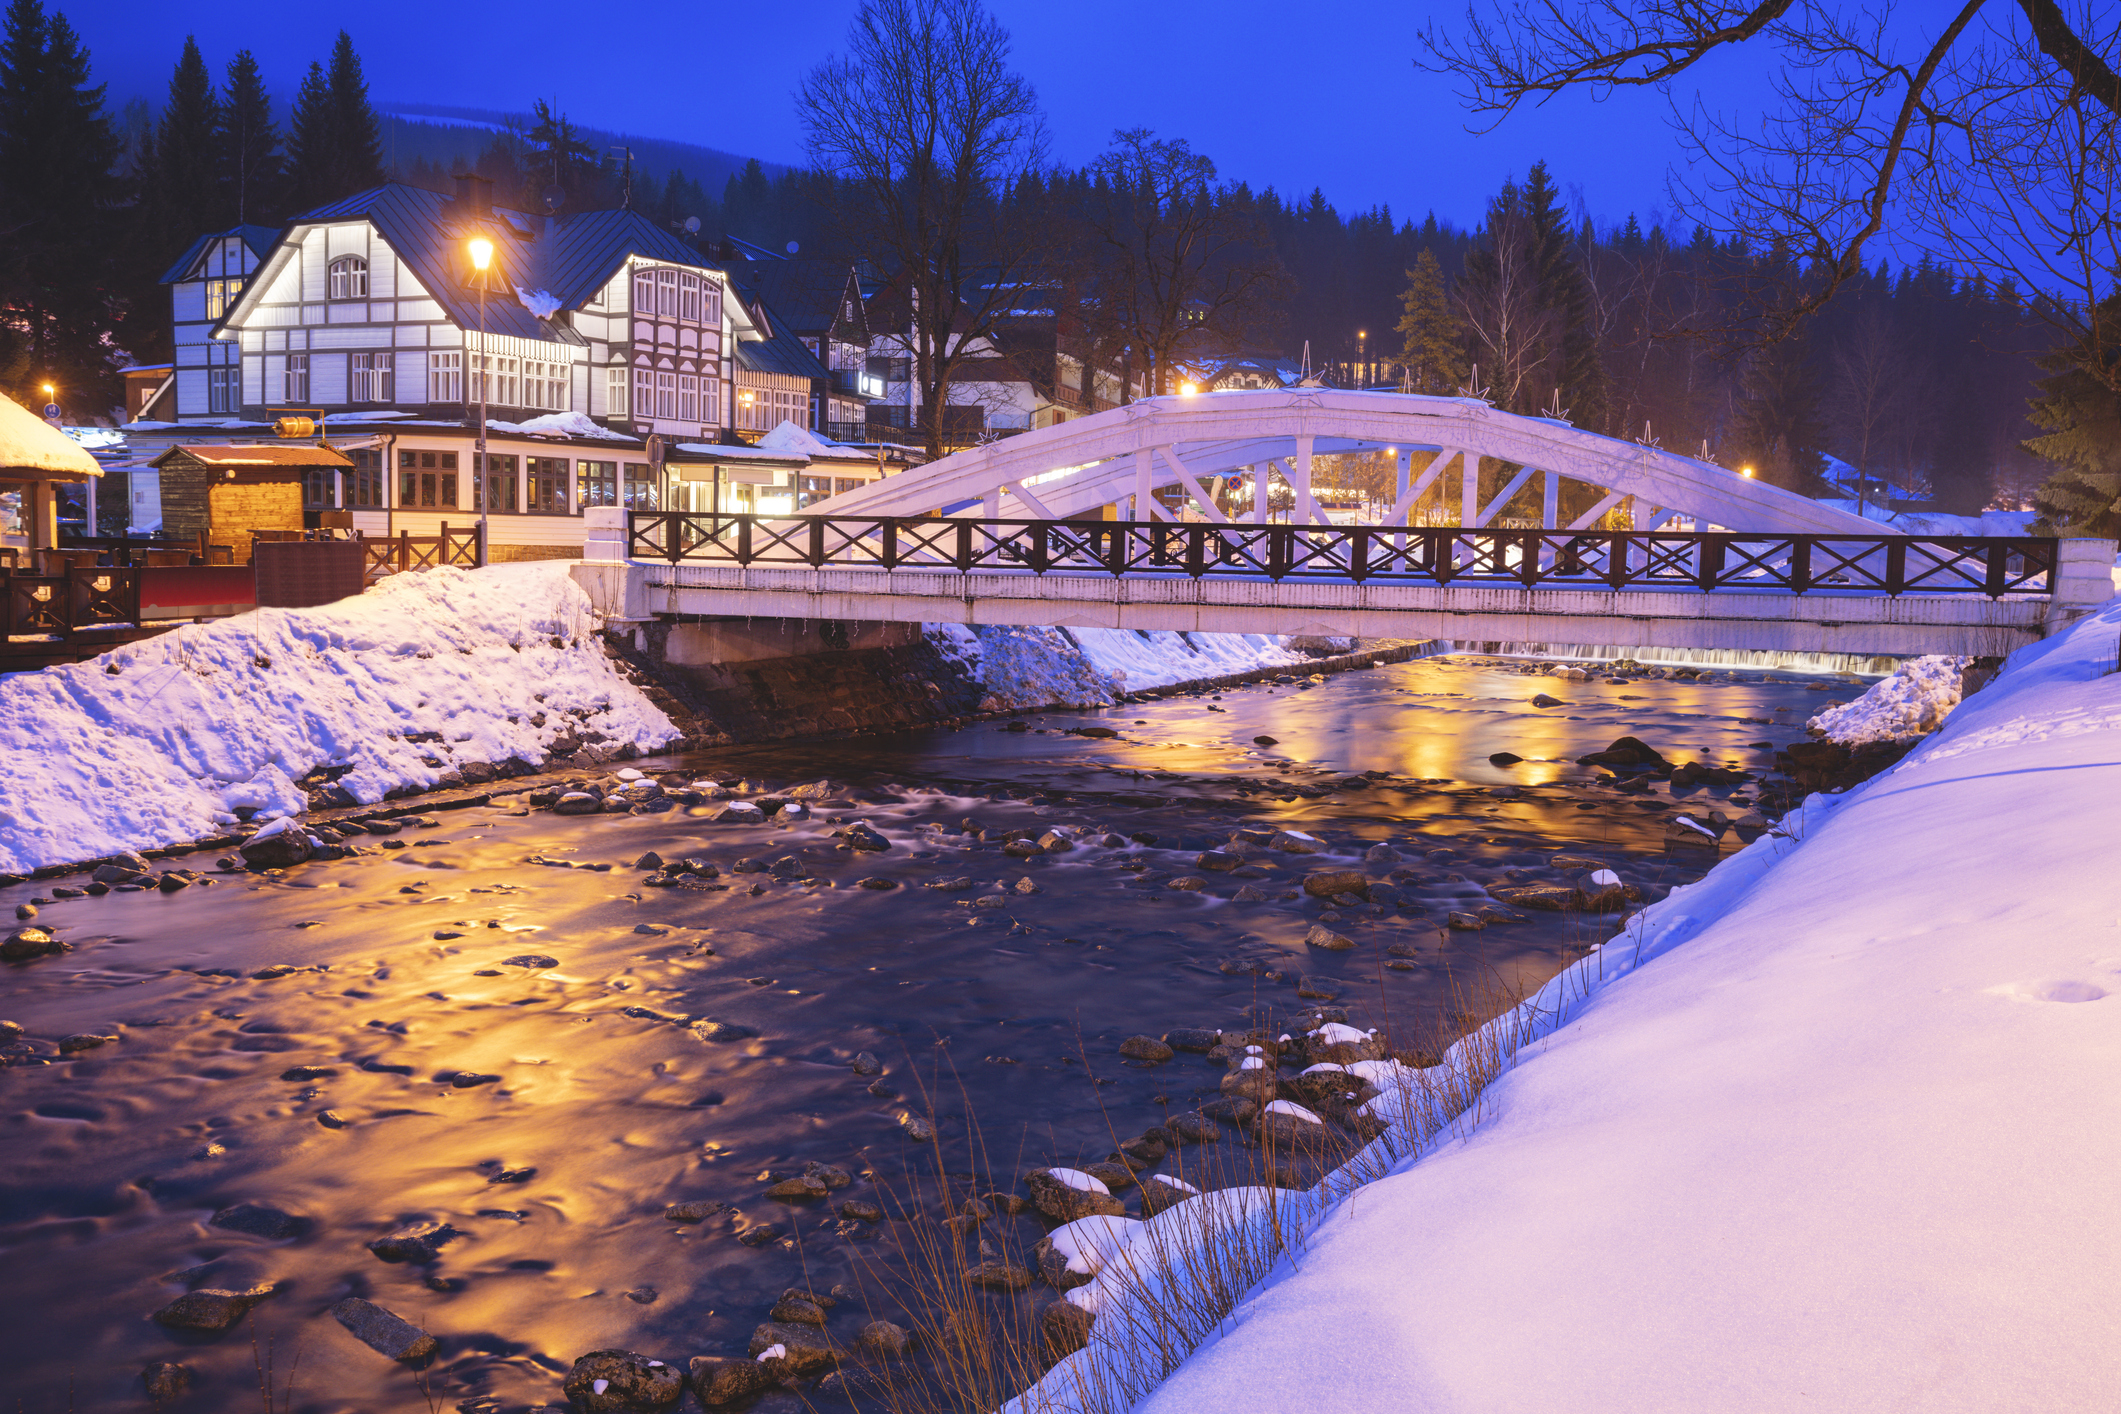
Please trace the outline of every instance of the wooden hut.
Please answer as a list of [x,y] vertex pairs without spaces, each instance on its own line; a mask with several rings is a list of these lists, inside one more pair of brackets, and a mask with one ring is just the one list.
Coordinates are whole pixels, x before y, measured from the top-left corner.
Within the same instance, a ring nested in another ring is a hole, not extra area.
[[[336,477],[352,467],[350,459],[327,445],[179,445],[162,453],[150,463],[159,470],[163,534],[169,538],[227,548],[233,565],[249,564],[254,532],[297,533],[304,529],[305,486],[315,478],[324,486],[336,485]],[[220,560],[217,551],[208,550],[209,563]]]
[[58,543],[56,483],[93,482],[103,474],[100,465],[80,445],[7,397],[0,397],[0,570],[13,565],[34,570],[39,552],[54,549]]

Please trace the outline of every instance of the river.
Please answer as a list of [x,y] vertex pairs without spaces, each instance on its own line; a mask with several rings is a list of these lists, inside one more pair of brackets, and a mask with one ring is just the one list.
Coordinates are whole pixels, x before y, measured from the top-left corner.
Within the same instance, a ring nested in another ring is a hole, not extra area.
[[[785,1288],[861,1288],[882,1316],[892,1228],[839,1217],[841,1201],[889,1202],[933,1153],[905,1135],[903,1115],[934,1116],[948,1170],[991,1169],[1002,1188],[1033,1166],[1103,1160],[1120,1141],[1215,1096],[1222,1066],[1186,1053],[1161,1066],[1121,1061],[1118,1042],[1179,1027],[1238,1028],[1321,1004],[1434,1045],[1610,933],[1618,919],[1498,909],[1488,884],[1556,880],[1555,855],[1596,859],[1653,899],[1704,866],[1662,852],[1672,812],[1696,804],[1744,821],[1750,789],[1623,794],[1573,758],[1633,734],[1671,757],[1761,769],[1812,713],[1857,689],[1785,672],[1560,684],[1504,659],[1431,658],[1330,677],[909,735],[725,750],[633,765],[774,790],[828,778],[831,802],[797,825],[707,823],[691,811],[564,818],[516,802],[431,814],[357,858],[263,874],[216,873],[212,857],[163,861],[212,874],[213,884],[39,904],[73,952],[8,967],[1,1015],[26,1029],[26,1049],[0,1077],[9,1161],[0,1175],[0,1242],[13,1295],[0,1334],[0,1392],[28,1412],[144,1408],[143,1366],[182,1363],[193,1389],[174,1409],[254,1406],[264,1351],[302,1410],[511,1409],[562,1401],[557,1382],[578,1354],[616,1346],[680,1365],[694,1354],[738,1354]],[[439,1355],[417,1376],[354,1340],[328,1313],[345,1296],[368,1298],[436,1334]],[[1196,867],[1239,826],[1302,830],[1323,840],[1327,856],[1264,855],[1252,882]],[[189,1289],[249,1290],[277,1288],[223,1335],[168,1331],[148,1318]],[[1319,863],[1398,874],[1409,907],[1280,897]],[[435,1263],[383,1262],[365,1244],[416,1220],[456,1228]],[[811,1161],[845,1169],[855,1181],[822,1203],[777,1203],[763,1190]],[[648,887],[634,863],[646,851],[716,863],[721,886]],[[1075,849],[1022,862],[1000,852],[1001,833],[1059,825],[1084,838]],[[294,1235],[275,1239],[210,1224],[212,1214],[247,1201],[293,1215]],[[893,842],[881,854],[838,850],[827,818],[867,821]],[[871,1314],[848,1300],[827,1327],[845,1342]],[[1320,918],[1355,946],[1325,953],[1303,942]],[[665,1220],[680,1201],[728,1205],[705,1223]],[[8,910],[78,877],[0,890]],[[785,859],[788,877],[732,871],[738,859]],[[118,1038],[62,1057],[54,1042],[73,1033]],[[1445,915],[1488,908],[1482,929],[1445,929]],[[884,1066],[874,1080],[851,1068],[864,1051]],[[733,1023],[714,1041],[687,1022]]]

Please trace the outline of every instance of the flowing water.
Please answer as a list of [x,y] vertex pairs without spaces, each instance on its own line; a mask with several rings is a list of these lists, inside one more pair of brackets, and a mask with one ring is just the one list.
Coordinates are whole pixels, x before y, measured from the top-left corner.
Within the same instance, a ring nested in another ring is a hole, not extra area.
[[[1594,856],[1653,898],[1701,869],[1662,853],[1672,811],[1696,803],[1742,818],[1750,790],[1626,795],[1573,758],[1634,734],[1670,757],[1759,768],[1853,683],[1747,671],[1737,680],[1561,684],[1503,660],[1444,658],[1078,714],[853,741],[733,749],[637,766],[779,787],[829,777],[834,801],[793,826],[709,824],[698,811],[560,818],[513,802],[429,814],[374,853],[265,875],[230,872],[175,893],[123,892],[40,905],[73,952],[7,968],[1,1015],[28,1033],[1,1085],[0,1243],[11,1301],[0,1331],[0,1398],[27,1411],[140,1409],[144,1365],[183,1363],[193,1390],[173,1408],[256,1408],[262,1351],[299,1410],[518,1409],[562,1401],[558,1381],[580,1353],[615,1346],[680,1365],[694,1354],[738,1354],[784,1288],[860,1287],[876,1298],[892,1226],[840,1219],[837,1204],[882,1196],[933,1153],[901,1129],[903,1115],[934,1115],[946,1167],[969,1171],[980,1148],[1004,1186],[1032,1166],[1103,1159],[1119,1141],[1215,1095],[1221,1067],[1185,1053],[1161,1067],[1120,1060],[1123,1038],[1299,1013],[1299,977],[1366,1026],[1461,1025],[1487,1000],[1535,987],[1617,921],[1494,909],[1486,884],[1554,879],[1553,855]],[[1326,856],[1266,855],[1259,903],[1234,901],[1241,879],[1211,873],[1198,893],[1167,887],[1240,824],[1317,834]],[[359,1344],[328,1313],[346,1295],[369,1298],[436,1334],[440,1353],[416,1373]],[[177,1334],[148,1318],[188,1289],[277,1290],[226,1334]],[[1410,907],[1341,906],[1286,892],[1318,865],[1399,871]],[[431,1265],[379,1261],[365,1244],[419,1219],[458,1230]],[[995,843],[1002,831],[1057,825],[1121,840],[1019,862]],[[773,1202],[763,1190],[814,1159],[855,1175],[826,1205]],[[633,861],[645,851],[716,862],[720,887],[648,887]],[[276,1241],[210,1224],[215,1212],[248,1201],[293,1214],[300,1231]],[[827,818],[868,821],[894,842],[883,854],[839,850]],[[701,1200],[729,1206],[705,1223],[666,1221],[667,1204]],[[1356,946],[1322,953],[1302,941],[1321,915]],[[1498,918],[1478,931],[1444,929],[1445,914],[1487,906]],[[845,1301],[829,1328],[843,1342],[872,1314]],[[0,890],[9,910],[76,878]],[[119,1038],[66,1056],[55,1042],[76,1032]],[[783,874],[731,872],[744,859],[791,859]],[[886,1068],[874,1082],[849,1066],[865,1050]],[[1383,842],[1403,858],[1365,865],[1362,850]],[[1118,730],[1106,740],[1064,733],[1085,724]]]

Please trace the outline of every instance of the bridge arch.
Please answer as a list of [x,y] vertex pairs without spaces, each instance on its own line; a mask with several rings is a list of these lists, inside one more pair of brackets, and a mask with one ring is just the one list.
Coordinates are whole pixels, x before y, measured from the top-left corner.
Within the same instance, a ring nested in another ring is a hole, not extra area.
[[[1652,531],[1677,516],[1726,530],[1877,534],[1877,524],[1695,458],[1578,429],[1558,420],[1507,413],[1477,399],[1318,388],[1192,394],[1153,398],[972,448],[811,505],[806,514],[948,515],[1021,519],[1068,519],[1118,503],[1124,518],[1169,519],[1152,492],[1179,485],[1220,521],[1205,480],[1249,468],[1256,489],[1271,466],[1291,489],[1297,522],[1326,521],[1310,492],[1313,456],[1394,448],[1398,455],[1398,497],[1381,524],[1404,524],[1423,494],[1441,482],[1466,528],[1483,527],[1538,477],[1544,529],[1584,529],[1630,496],[1641,510],[1634,529]],[[1563,477],[1599,489],[1598,502],[1566,524],[1556,524]],[[1477,467],[1484,456],[1518,467],[1496,495],[1481,498]],[[1258,498],[1238,519],[1264,519]]]

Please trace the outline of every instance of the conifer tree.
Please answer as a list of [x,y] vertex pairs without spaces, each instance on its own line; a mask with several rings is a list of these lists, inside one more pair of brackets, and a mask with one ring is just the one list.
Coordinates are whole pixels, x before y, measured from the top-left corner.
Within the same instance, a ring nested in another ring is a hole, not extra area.
[[40,0],[11,0],[0,24],[0,218],[7,230],[0,242],[0,329],[12,347],[0,348],[0,364],[21,370],[14,392],[30,394],[38,382],[53,381],[71,415],[95,415],[114,403],[118,384],[111,367],[109,340],[119,309],[112,295],[117,244],[113,211],[122,190],[116,169],[123,147],[104,109],[104,88],[90,82],[89,55],[64,15],[46,13]]
[[1554,313],[1556,346],[1549,366],[1559,403],[1576,425],[1603,431],[1605,419],[1605,390],[1591,309],[1591,292],[1547,166],[1542,160],[1530,167],[1522,194],[1530,231],[1531,253],[1540,304]]
[[342,30],[334,44],[329,67],[314,62],[301,83],[291,120],[289,153],[295,212],[351,196],[383,183],[379,121],[370,103],[359,60],[348,34]]
[[[2047,354],[2038,364],[2048,375],[2038,382],[2039,395],[2031,401],[2029,417],[2045,434],[2027,441],[2025,448],[2053,464],[2054,469],[2032,497],[2039,519],[2034,528],[2036,534],[2121,538],[2121,397],[2089,370],[2098,359],[2112,365],[2114,350],[2094,350],[2081,345]],[[2106,320],[2121,313],[2121,296],[2109,296]]]
[[224,205],[234,224],[277,224],[281,173],[280,138],[272,119],[270,100],[253,53],[247,49],[239,51],[228,64],[226,83],[220,99],[217,138],[217,163]]
[[170,82],[168,100],[155,130],[150,159],[144,172],[142,197],[147,206],[152,234],[167,256],[174,257],[200,235],[225,228],[230,222],[216,178],[216,136],[220,115],[210,76],[194,37],[187,37]]
[[336,38],[327,72],[330,95],[336,114],[338,168],[336,174],[345,196],[380,185],[385,179],[382,160],[381,123],[370,101],[362,67],[348,33],[342,30]]
[[337,145],[337,118],[322,65],[313,61],[300,85],[290,119],[288,154],[290,212],[300,212],[329,200],[336,184],[332,173]]
[[1447,395],[1466,385],[1468,375],[1463,322],[1445,290],[1441,268],[1432,250],[1423,248],[1413,269],[1407,272],[1409,283],[1402,297],[1404,312],[1396,330],[1406,336],[1401,357],[1409,372],[1413,392]]

